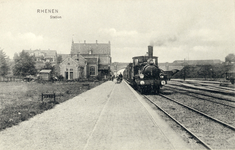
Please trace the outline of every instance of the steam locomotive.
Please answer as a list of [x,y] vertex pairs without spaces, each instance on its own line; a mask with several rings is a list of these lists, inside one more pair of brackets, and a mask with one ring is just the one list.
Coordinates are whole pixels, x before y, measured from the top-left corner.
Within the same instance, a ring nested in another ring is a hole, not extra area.
[[158,68],[158,57],[153,56],[153,48],[152,46],[148,46],[148,55],[146,56],[138,56],[131,58],[133,59],[133,63],[130,63],[125,69],[123,73],[123,78],[135,89],[136,89],[142,93],[142,94],[150,92],[154,93],[158,93],[160,92],[160,88],[166,84],[167,82],[167,77],[162,70]]

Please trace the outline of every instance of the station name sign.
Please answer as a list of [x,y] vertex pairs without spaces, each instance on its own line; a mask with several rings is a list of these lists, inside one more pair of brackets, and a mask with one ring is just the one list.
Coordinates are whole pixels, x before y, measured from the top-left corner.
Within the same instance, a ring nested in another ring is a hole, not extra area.
[[[37,13],[40,14],[51,14],[50,16],[50,19],[62,19],[62,16],[58,15],[55,15],[56,14],[60,13],[59,12],[59,10],[57,9],[37,9]],[[53,16],[52,14],[53,14],[54,14]]]
[[59,13],[58,9],[37,9],[37,13]]

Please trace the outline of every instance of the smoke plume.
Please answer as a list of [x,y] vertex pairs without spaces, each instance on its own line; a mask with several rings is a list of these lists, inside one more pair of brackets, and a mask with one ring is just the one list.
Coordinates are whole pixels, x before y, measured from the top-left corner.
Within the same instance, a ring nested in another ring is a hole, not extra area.
[[174,36],[159,37],[151,41],[150,40],[150,45],[153,46],[159,46],[157,47],[166,46],[168,44],[175,42],[179,39],[174,35]]

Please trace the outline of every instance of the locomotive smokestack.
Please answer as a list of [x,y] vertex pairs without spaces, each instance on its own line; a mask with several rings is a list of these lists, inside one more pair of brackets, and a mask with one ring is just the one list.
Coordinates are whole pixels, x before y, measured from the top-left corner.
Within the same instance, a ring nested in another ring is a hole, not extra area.
[[149,58],[152,58],[153,56],[153,46],[148,46],[148,54]]

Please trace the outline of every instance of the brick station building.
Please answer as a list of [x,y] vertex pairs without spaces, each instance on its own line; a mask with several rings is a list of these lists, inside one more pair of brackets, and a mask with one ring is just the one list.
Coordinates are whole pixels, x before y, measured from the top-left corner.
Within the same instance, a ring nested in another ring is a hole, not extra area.
[[83,56],[86,60],[87,64],[86,73],[87,77],[95,77],[99,75],[100,76],[103,78],[107,78],[110,74],[111,58],[111,46],[110,42],[106,43],[98,43],[96,39],[96,43],[86,43],[86,41],[83,42],[85,43],[74,43],[74,41],[72,41],[71,51],[71,55],[79,55]]

